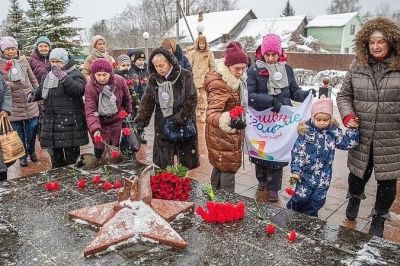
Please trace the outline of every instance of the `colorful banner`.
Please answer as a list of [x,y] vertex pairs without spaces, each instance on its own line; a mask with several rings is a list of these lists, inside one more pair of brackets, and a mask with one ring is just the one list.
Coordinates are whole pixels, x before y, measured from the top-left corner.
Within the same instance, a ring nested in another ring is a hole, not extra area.
[[250,107],[247,108],[246,117],[247,125],[245,131],[245,144],[244,151],[250,156],[265,160],[284,162],[290,162],[291,156],[291,150],[298,136],[297,129],[298,123],[303,120],[309,120],[311,112],[312,96],[311,93],[301,105],[296,107],[288,106],[282,106],[279,113],[272,112],[271,108],[259,112]]

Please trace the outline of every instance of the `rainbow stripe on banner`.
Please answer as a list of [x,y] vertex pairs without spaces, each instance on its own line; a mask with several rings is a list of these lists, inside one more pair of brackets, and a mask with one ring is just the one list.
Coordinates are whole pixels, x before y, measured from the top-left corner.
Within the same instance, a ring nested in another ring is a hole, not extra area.
[[244,150],[249,156],[265,160],[284,162],[290,162],[291,150],[297,138],[297,126],[300,121],[309,119],[311,113],[312,95],[310,94],[301,105],[296,107],[288,106],[282,106],[280,112],[278,113],[273,112],[271,108],[259,112],[250,107],[247,108],[246,113],[246,118],[247,126],[245,130],[245,146]]

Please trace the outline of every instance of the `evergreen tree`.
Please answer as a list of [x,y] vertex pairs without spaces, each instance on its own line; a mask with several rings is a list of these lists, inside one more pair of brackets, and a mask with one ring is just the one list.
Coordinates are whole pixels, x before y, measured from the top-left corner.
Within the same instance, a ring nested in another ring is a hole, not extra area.
[[22,30],[25,22],[24,21],[24,12],[20,6],[19,0],[10,0],[10,5],[7,16],[5,26],[5,35],[13,37],[16,39],[20,47],[24,47],[25,41],[24,35]]
[[43,4],[41,0],[27,0],[29,8],[26,12],[26,23],[24,23],[23,31],[26,40],[26,44],[23,48],[24,53],[29,53],[33,48],[34,43],[39,36],[46,35],[44,28],[45,23],[44,21],[43,8]]
[[79,32],[82,28],[73,27],[69,25],[77,19],[77,17],[70,16],[66,15],[67,10],[71,3],[71,0],[42,0],[43,4],[43,8],[45,16],[43,26],[45,29],[45,33],[52,42],[53,47],[65,48],[67,50],[72,54],[78,54],[82,51],[80,45],[72,42],[73,37],[77,36]]
[[359,6],[358,5],[359,0],[332,0],[331,5],[327,10],[328,14],[334,14],[347,13],[352,12],[359,11],[361,7]]
[[295,15],[295,11],[291,4],[289,0],[287,0],[287,1],[284,8],[282,12],[282,15],[280,16],[293,16]]

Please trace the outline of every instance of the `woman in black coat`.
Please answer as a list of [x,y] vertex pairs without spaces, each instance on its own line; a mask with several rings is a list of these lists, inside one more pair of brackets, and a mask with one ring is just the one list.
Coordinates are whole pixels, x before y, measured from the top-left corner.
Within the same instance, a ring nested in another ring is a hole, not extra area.
[[[249,105],[256,110],[261,111],[273,107],[273,111],[279,113],[280,109],[282,105],[287,105],[291,106],[291,100],[299,102],[303,102],[310,92],[304,91],[297,85],[292,67],[281,61],[282,55],[281,41],[279,36],[274,34],[269,34],[264,36],[261,48],[261,55],[255,63],[248,71],[247,83],[248,89]],[[256,176],[258,180],[258,191],[263,192],[268,191],[268,199],[273,202],[278,201],[278,192],[281,188],[282,183],[283,167],[289,163],[283,162],[269,161],[256,158],[250,157],[251,162],[255,164]],[[278,81],[285,80],[284,85],[277,89],[271,89],[271,76],[267,68],[271,65],[281,73],[276,75]]]
[[80,153],[80,146],[88,143],[88,136],[84,110],[83,96],[86,82],[84,76],[75,66],[75,62],[63,48],[54,48],[50,54],[50,62],[53,69],[47,75],[42,78],[40,89],[35,92],[35,95],[30,96],[30,100],[43,100],[45,109],[43,116],[42,126],[40,134],[40,142],[42,147],[46,147],[51,157],[52,164],[52,168],[62,167],[71,164],[75,163]]
[[164,170],[169,165],[174,165],[174,155],[177,156],[178,162],[190,169],[196,168],[199,164],[198,142],[197,131],[192,138],[179,142],[171,142],[164,133],[164,120],[171,119],[176,126],[185,126],[191,118],[195,125],[195,111],[197,103],[197,94],[193,79],[191,72],[180,67],[174,55],[165,47],[161,47],[154,50],[149,59],[149,82],[142,99],[140,105],[135,121],[140,129],[148,125],[154,111],[155,115],[154,124],[154,133],[153,162]]

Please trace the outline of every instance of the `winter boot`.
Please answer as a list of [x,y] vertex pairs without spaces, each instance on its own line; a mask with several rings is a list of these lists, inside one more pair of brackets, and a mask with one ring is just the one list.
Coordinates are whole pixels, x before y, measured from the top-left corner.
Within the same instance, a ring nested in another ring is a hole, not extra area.
[[361,199],[360,199],[356,197],[351,197],[349,200],[348,207],[347,205],[346,212],[346,216],[348,220],[352,221],[356,219],[358,215]]
[[369,234],[380,237],[383,237],[384,227],[384,223],[386,219],[383,216],[379,215],[373,215],[369,231]]

